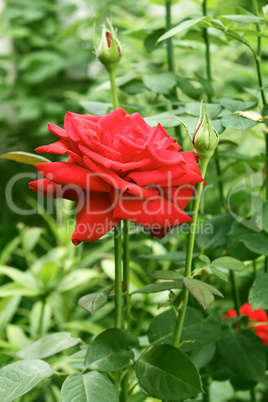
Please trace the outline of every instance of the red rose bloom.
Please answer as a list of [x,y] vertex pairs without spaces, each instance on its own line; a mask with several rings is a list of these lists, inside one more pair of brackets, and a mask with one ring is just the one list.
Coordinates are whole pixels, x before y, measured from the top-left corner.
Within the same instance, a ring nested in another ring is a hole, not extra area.
[[[254,331],[262,340],[264,344],[268,344],[268,324],[268,320],[266,312],[263,310],[253,310],[249,303],[246,303],[241,306],[240,310],[240,314],[243,316],[245,315],[249,317],[250,322],[249,323],[250,326],[254,325],[257,323],[265,322],[267,324],[261,325],[254,327]],[[229,309],[225,315],[224,314],[223,318],[233,318],[237,316],[237,312],[233,309]]]
[[138,113],[127,115],[123,109],[118,109],[104,116],[83,115],[67,112],[63,129],[49,122],[48,129],[60,139],[56,142],[36,149],[37,153],[47,153],[63,155],[68,154],[67,162],[40,163],[34,166],[44,178],[30,183],[29,187],[33,190],[54,198],[59,197],[77,201],[77,221],[72,240],[75,245],[83,241],[93,241],[104,235],[124,218],[150,229],[153,235],[161,238],[173,228],[192,220],[183,210],[193,195],[196,183],[203,181],[194,152],[179,152],[181,147],[163,128],[160,124],[155,128],[150,127]]

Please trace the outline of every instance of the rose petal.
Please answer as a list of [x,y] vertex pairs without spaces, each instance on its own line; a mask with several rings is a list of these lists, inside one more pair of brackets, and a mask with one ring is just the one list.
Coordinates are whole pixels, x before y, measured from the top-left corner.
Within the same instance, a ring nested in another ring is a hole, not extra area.
[[47,153],[54,154],[65,155],[66,153],[70,148],[68,142],[62,139],[63,140],[58,141],[54,143],[38,147],[34,150],[38,153]]
[[61,139],[68,139],[68,135],[66,134],[65,130],[58,126],[52,123],[48,123],[48,130],[55,135]]
[[69,185],[73,184],[83,189],[88,190],[106,192],[110,192],[110,186],[104,181],[87,169],[80,166],[75,163],[61,162],[53,162],[49,163],[41,163],[34,165],[40,174],[50,180],[63,185]]
[[117,189],[142,198],[150,198],[159,194],[157,189],[141,187],[133,183],[128,182],[121,178],[115,173],[109,169],[94,162],[85,156],[84,159],[85,165],[97,175],[112,186]]
[[131,179],[139,185],[143,186],[152,184],[156,184],[164,182],[169,182],[170,185],[172,185],[174,180],[185,175],[185,171],[184,164],[180,163],[176,166],[163,166],[157,169],[151,170],[146,171],[146,170],[138,172],[132,172],[128,174],[127,179]]
[[163,188],[165,196],[166,195],[167,196],[176,204],[182,209],[184,209],[187,205],[193,196],[194,195],[195,187],[194,185],[181,185],[183,186],[175,187],[169,187]]
[[68,185],[69,186],[62,186],[59,184],[53,182],[45,178],[41,179],[28,183],[29,188],[34,191],[49,197],[56,198],[63,198],[75,201],[77,201],[80,193],[82,191],[79,187],[75,188]]
[[111,169],[117,171],[126,172],[143,167],[144,167],[149,164],[150,160],[149,159],[145,159],[135,162],[123,163],[116,161],[111,160],[89,149],[82,145],[79,145],[80,151],[81,149],[82,154],[88,156],[91,160],[104,166],[109,169]]
[[76,227],[72,237],[72,241],[74,245],[78,245],[81,241],[90,242],[97,240],[108,232],[119,223],[121,219],[115,218],[113,216],[113,211],[111,203],[109,197],[105,193],[91,192],[88,195],[88,199],[84,204],[82,209],[77,214],[76,222]]
[[138,199],[137,197],[129,196],[125,194],[122,197],[122,194],[118,192],[113,191],[109,194],[114,205],[114,217],[116,217],[128,220],[151,229],[157,229],[165,227],[177,226],[192,220],[184,211],[166,197],[160,196],[145,200]]

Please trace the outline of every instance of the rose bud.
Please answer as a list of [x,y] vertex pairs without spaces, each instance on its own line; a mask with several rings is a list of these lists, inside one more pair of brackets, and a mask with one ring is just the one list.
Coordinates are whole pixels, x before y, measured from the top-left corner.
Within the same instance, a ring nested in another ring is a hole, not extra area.
[[96,53],[98,58],[108,71],[111,71],[115,69],[121,58],[121,50],[119,42],[117,38],[116,39],[116,34],[114,29],[111,24],[108,30],[105,26],[102,31],[102,38],[100,43],[97,49],[96,48]]
[[217,131],[213,127],[208,115],[207,108],[205,104],[204,109],[204,117],[202,117],[200,109],[200,118],[195,132],[192,141],[199,159],[210,159],[218,145],[219,141],[219,137]]

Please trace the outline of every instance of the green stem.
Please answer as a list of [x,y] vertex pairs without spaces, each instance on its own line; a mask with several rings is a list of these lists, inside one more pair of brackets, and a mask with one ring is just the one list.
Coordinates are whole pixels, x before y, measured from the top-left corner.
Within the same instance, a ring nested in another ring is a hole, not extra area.
[[[174,72],[175,72],[174,52],[173,51],[173,43],[172,38],[168,38],[166,41],[167,45],[167,53],[168,65],[169,71]],[[171,0],[165,0],[166,18],[166,29],[167,31],[171,29]]]
[[235,305],[235,309],[237,313],[238,316],[240,316],[240,299],[237,285],[236,280],[235,274],[231,269],[230,271],[230,278],[232,290],[234,303]]
[[225,205],[223,188],[222,177],[222,173],[220,165],[220,162],[218,158],[218,153],[216,148],[215,153],[215,158],[214,158],[216,169],[218,182],[218,186],[219,196],[221,208],[224,213],[225,210]]
[[[211,61],[210,46],[210,42],[207,28],[203,28],[204,37],[206,60],[206,73],[207,79],[210,84],[211,88],[213,88],[212,85]],[[223,211],[225,210],[224,205],[225,205],[224,198],[222,179],[222,174],[221,169],[220,162],[217,156],[217,148],[215,151],[215,159],[214,157],[215,162],[218,181],[218,187],[220,203]],[[207,0],[204,0],[202,6],[203,15],[206,17],[207,15]],[[208,102],[211,103],[212,101],[212,97],[209,91],[207,94]]]
[[[123,279],[126,287],[125,306],[125,316],[124,314],[125,330],[130,332],[131,328],[131,299],[129,286],[130,284],[130,280],[129,257],[129,222],[125,220],[123,222]],[[126,372],[123,378],[122,383],[122,392],[120,401],[127,402],[129,393],[129,372]]]
[[[122,255],[121,257],[122,252],[121,229],[121,221],[114,229],[114,246],[115,268],[115,318],[114,327],[120,329],[122,328],[122,274],[121,263]],[[119,103],[118,99],[117,88],[115,78],[115,70],[108,70],[110,82],[112,98],[113,109],[119,108]]]
[[[212,84],[211,64],[210,48],[210,44],[208,32],[207,28],[203,28],[204,39],[206,50],[206,71],[207,79],[210,84]],[[208,1],[204,0],[202,5],[203,15],[206,16],[207,14],[207,2]],[[211,103],[212,99],[212,97],[209,91],[207,93],[208,102]]]
[[126,287],[125,308],[125,329],[130,332],[131,326],[131,303],[130,288],[129,290],[130,284],[130,278],[129,257],[129,222],[125,220],[123,222],[123,279]]
[[111,90],[112,97],[113,109],[117,109],[119,107],[119,103],[117,91],[117,87],[115,77],[115,70],[110,70],[109,72],[108,70],[110,80]]
[[114,245],[115,267],[115,320],[114,327],[120,329],[122,328],[122,284],[121,261],[121,251],[122,247],[121,240],[121,221],[114,229]]
[[[175,74],[175,66],[174,55],[173,42],[172,38],[168,38],[166,41],[167,47],[167,52],[168,70],[173,73]],[[166,31],[170,30],[172,27],[171,19],[171,15],[172,1],[170,0],[165,0],[166,20]],[[182,147],[183,145],[183,141],[181,131],[181,127],[177,125],[174,129],[175,136],[178,140],[178,141]],[[175,88],[171,91],[171,95],[178,101],[178,97],[176,88]]]
[[[262,72],[261,65],[261,39],[262,39],[260,35],[258,35],[257,38],[257,53],[254,54],[255,60],[257,73],[259,89],[260,90],[263,106],[264,108],[267,104],[266,98],[263,86]],[[268,134],[264,131],[265,141],[266,156],[265,163],[265,200],[268,200]],[[258,17],[258,1],[256,0],[252,0],[253,10],[254,14]],[[264,268],[264,272],[268,273],[268,258],[266,255],[265,259]],[[256,23],[256,29],[259,34],[260,32],[260,27],[258,23]]]
[[[197,221],[200,202],[202,192],[203,188],[203,182],[197,184],[195,198],[193,204],[192,216],[191,216],[193,220],[190,224],[190,230],[188,240],[186,259],[186,264],[185,268],[184,277],[191,278],[192,259],[195,237],[197,230]],[[179,346],[181,334],[183,326],[188,300],[189,294],[188,290],[184,286],[182,293],[182,297],[180,311],[177,319],[176,326],[173,336],[173,346]],[[200,159],[200,169],[203,179],[205,175],[209,159]]]

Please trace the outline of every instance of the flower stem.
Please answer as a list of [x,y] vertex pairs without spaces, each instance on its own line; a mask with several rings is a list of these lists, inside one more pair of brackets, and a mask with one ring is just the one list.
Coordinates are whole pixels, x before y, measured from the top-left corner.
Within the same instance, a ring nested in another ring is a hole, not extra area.
[[[190,230],[188,240],[187,250],[186,257],[186,264],[185,268],[184,277],[191,278],[192,258],[195,238],[197,230],[197,221],[199,208],[203,186],[203,182],[197,184],[196,188],[196,192],[193,205],[192,216],[193,221],[190,224]],[[184,286],[182,293],[182,297],[180,311],[177,319],[176,326],[173,336],[173,346],[179,346],[181,334],[183,326],[188,300],[189,294],[188,290]],[[205,175],[209,159],[204,159],[200,161],[200,169],[203,179]]]
[[[206,51],[206,71],[207,79],[212,89],[212,83],[211,64],[210,45],[209,37],[207,28],[203,28],[204,39]],[[202,4],[202,8],[203,14],[205,17],[207,14],[207,0],[204,0]],[[211,103],[212,99],[212,97],[210,91],[208,91],[207,94],[208,102]]]
[[[210,42],[207,28],[203,28],[204,40],[205,45],[206,65],[206,71],[207,81],[209,82],[211,89],[213,89],[212,82],[212,75],[210,47]],[[215,156],[214,161],[215,161],[218,183],[218,189],[221,208],[224,212],[225,208],[224,195],[223,190],[222,179],[221,168],[219,160],[217,156],[218,156],[217,149],[215,151]],[[207,0],[203,0],[202,6],[203,16],[207,16]],[[212,103],[212,96],[210,92],[210,91],[207,92],[207,97],[208,103]]]
[[114,245],[115,267],[115,318],[114,327],[120,329],[122,328],[122,283],[121,260],[121,251],[122,247],[121,238],[121,221],[114,229]]
[[[175,66],[174,53],[173,42],[172,37],[166,40],[167,47],[167,51],[168,71],[169,71],[175,74]],[[165,0],[165,9],[166,31],[170,30],[172,27],[171,18],[172,0]],[[181,128],[180,126],[176,126],[174,127],[174,131],[176,138],[177,138],[180,145],[183,146],[183,141],[181,132]],[[173,99],[178,100],[178,97],[176,87],[171,90],[171,94]]]
[[236,280],[235,274],[231,269],[230,272],[230,278],[232,290],[234,303],[236,312],[237,312],[237,315],[240,316],[240,299],[237,285]]
[[[174,54],[173,49],[173,42],[171,37],[166,40],[167,46],[167,51],[168,67],[169,71],[174,72],[175,70]],[[166,18],[166,29],[167,31],[171,29],[171,0],[165,0]]]
[[[258,81],[259,88],[261,96],[263,107],[267,106],[267,102],[264,89],[263,86],[263,82],[261,64],[261,41],[262,39],[260,35],[258,35],[257,38],[257,52],[254,54],[256,66]],[[268,134],[264,131],[265,141],[266,156],[265,163],[265,199],[267,202],[268,198]],[[258,1],[256,0],[252,0],[253,12],[257,17],[258,15]],[[268,258],[266,255],[265,259],[264,272],[268,273]],[[260,33],[260,28],[259,23],[256,23],[256,29],[258,33]]]
[[[115,318],[114,327],[122,330],[122,268],[121,264],[122,256],[122,251],[121,228],[121,221],[114,229],[114,247],[115,269]],[[118,108],[119,104],[118,98],[117,89],[115,78],[115,70],[108,70],[110,82],[112,98],[113,108],[114,109]]]
[[131,299],[129,287],[130,283],[130,279],[129,258],[129,222],[125,220],[123,222],[123,279],[126,287],[125,308],[125,329],[130,332],[131,322],[131,317],[130,313],[131,309]]
[[116,82],[115,77],[115,70],[110,70],[109,72],[108,70],[110,82],[111,87],[112,101],[113,105],[113,109],[117,109],[119,106],[119,102],[118,98]]

